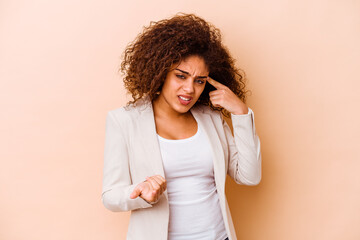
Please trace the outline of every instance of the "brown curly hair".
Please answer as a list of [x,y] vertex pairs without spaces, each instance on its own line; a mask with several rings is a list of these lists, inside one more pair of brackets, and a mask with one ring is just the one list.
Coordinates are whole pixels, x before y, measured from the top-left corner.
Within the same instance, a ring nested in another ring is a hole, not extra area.
[[[139,34],[135,40],[127,46],[123,54],[123,61],[119,70],[125,75],[123,79],[125,87],[132,96],[133,100],[127,104],[134,103],[145,96],[149,96],[151,101],[155,99],[161,90],[167,74],[173,64],[179,63],[188,56],[195,55],[202,57],[209,70],[209,76],[219,82],[227,86],[245,103],[246,99],[245,82],[244,73],[235,67],[234,60],[230,55],[227,49],[222,43],[220,30],[215,27],[201,18],[193,14],[179,13],[173,17],[156,22],[152,21],[148,27],[144,27],[143,32]],[[205,88],[198,100],[196,104],[201,104],[209,106],[215,110],[221,110],[225,115],[229,116],[229,114],[225,109],[213,106],[209,98],[209,92],[215,89],[212,85],[206,84]]]

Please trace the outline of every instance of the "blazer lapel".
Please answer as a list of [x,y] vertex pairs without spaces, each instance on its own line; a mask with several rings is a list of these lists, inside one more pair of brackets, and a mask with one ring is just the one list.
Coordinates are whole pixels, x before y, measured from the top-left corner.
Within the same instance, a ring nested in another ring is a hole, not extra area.
[[214,168],[214,172],[215,182],[218,190],[224,191],[226,173],[225,170],[225,161],[221,142],[216,131],[216,129],[210,114],[209,114],[198,107],[191,109],[192,113],[197,120],[201,122],[202,126],[203,126],[208,138],[211,145],[212,151],[213,160]]
[[[146,161],[147,161],[150,166],[153,175],[160,175],[165,177],[164,169],[161,156],[160,147],[157,136],[154,116],[152,104],[147,98],[141,102],[137,108],[139,113],[139,124],[140,130],[143,135],[141,140],[142,144],[143,151],[144,150],[147,157]],[[167,191],[165,191],[164,194],[168,200]]]

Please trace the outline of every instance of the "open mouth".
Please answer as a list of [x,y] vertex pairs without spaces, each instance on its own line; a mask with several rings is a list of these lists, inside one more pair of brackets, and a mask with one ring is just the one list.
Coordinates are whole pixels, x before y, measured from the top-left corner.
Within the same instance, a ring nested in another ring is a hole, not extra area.
[[191,102],[192,98],[192,97],[185,96],[179,95],[178,97],[181,104],[186,105],[187,105]]

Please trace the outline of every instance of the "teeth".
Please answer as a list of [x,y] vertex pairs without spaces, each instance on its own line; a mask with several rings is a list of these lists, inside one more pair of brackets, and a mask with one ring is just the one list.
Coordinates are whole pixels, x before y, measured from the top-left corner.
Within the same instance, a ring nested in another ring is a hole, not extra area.
[[185,98],[181,96],[179,96],[182,100],[189,101],[191,99],[189,98]]

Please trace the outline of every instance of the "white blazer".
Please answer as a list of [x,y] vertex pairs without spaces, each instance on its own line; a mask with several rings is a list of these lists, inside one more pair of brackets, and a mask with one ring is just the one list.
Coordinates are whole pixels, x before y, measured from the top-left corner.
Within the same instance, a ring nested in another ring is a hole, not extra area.
[[[168,236],[169,208],[167,191],[164,192],[156,203],[150,204],[140,197],[130,200],[130,194],[137,185],[145,180],[146,176],[160,175],[166,178],[163,167],[159,144],[156,132],[153,109],[150,101],[146,98],[138,101],[135,106],[124,107],[109,111],[106,117],[106,125],[104,158],[102,200],[105,207],[113,212],[126,211],[131,211],[127,235],[127,240],[142,240],[147,239],[166,240]],[[237,184],[256,185],[261,181],[261,162],[260,141],[256,133],[253,111],[249,108],[249,113],[241,115],[231,115],[234,133],[234,138],[229,127],[223,118],[220,112],[211,110],[208,106],[195,106],[190,111],[203,126],[211,143],[214,162],[214,176],[222,214],[229,240],[237,240],[225,193],[225,182],[227,173]]]

